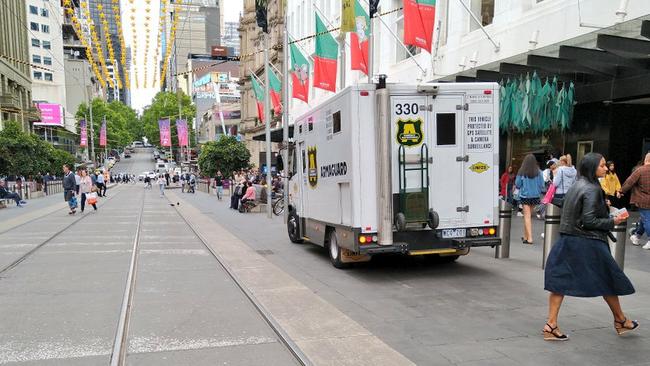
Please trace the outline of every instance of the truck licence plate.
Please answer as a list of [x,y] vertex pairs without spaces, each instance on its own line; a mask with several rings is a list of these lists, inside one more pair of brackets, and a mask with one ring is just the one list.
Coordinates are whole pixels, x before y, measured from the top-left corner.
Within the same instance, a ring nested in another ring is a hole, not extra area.
[[465,237],[466,235],[466,229],[443,229],[442,232],[442,237],[445,238],[458,238]]

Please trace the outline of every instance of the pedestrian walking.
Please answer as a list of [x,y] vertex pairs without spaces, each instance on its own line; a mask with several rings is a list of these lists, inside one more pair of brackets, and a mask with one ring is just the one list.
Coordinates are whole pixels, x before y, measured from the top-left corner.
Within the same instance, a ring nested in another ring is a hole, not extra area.
[[603,190],[605,192],[606,198],[610,202],[611,206],[619,208],[621,206],[621,202],[617,196],[620,191],[622,187],[619,179],[616,173],[615,168],[615,163],[612,161],[608,161],[607,166],[608,170],[606,175],[601,179],[600,183]]
[[[105,189],[106,191],[105,183],[105,179],[104,175],[100,173],[101,174],[97,174],[96,179],[96,183],[98,196],[103,197],[105,196]],[[102,193],[102,191],[103,189],[104,193]]]
[[221,201],[223,196],[223,181],[224,177],[220,171],[218,171],[215,177],[215,183],[217,195],[218,200]]
[[560,331],[558,324],[558,315],[564,296],[585,297],[595,297],[602,296],[609,306],[614,318],[614,326],[617,333],[621,335],[637,328],[639,322],[627,319],[620,305],[619,296],[628,295],[635,292],[633,285],[614,260],[610,252],[607,236],[614,226],[626,221],[626,216],[610,217],[602,189],[598,180],[606,175],[606,162],[600,153],[589,153],[581,160],[579,178],[566,194],[564,201],[560,226],[560,238],[552,248],[545,266],[544,289],[550,292],[548,319],[543,329],[544,341],[568,340],[568,336]]
[[68,163],[63,166],[64,175],[63,182],[64,196],[64,200],[68,203],[70,211],[69,212],[70,215],[75,215],[76,211],[77,204],[75,194],[76,196],[76,179],[71,167]]
[[170,184],[170,176],[169,172],[165,172],[164,177],[165,175],[166,185],[169,186]]
[[74,177],[75,179],[75,191],[77,196],[79,195],[80,191],[81,169],[81,167],[77,167]]
[[[644,233],[646,228],[650,228],[650,152],[645,157],[644,164],[638,168],[626,179],[617,196],[619,198],[631,191],[630,203],[636,205],[639,209],[641,225],[637,229],[636,233],[629,238],[633,245],[641,245],[641,238]],[[650,249],[650,241],[643,246],[643,249]]]
[[572,164],[572,159],[571,155],[567,154],[560,157],[559,162],[559,166],[554,173],[553,183],[556,188],[554,199],[558,200],[562,200],[572,185],[575,183],[577,175],[577,171]]
[[160,197],[162,198],[165,194],[164,195],[165,185],[166,182],[164,177],[162,174],[158,176],[157,183],[159,187],[160,193]]
[[13,199],[15,202],[17,207],[21,207],[27,203],[26,201],[22,200],[21,196],[18,193],[14,192],[10,192],[6,189],[5,185],[5,181],[4,179],[0,179],[0,199]]
[[80,185],[81,210],[83,214],[85,207],[86,200],[91,205],[95,211],[97,210],[96,201],[97,201],[96,194],[93,189],[94,185],[93,186],[91,177],[87,174],[86,170],[81,170]]
[[522,244],[533,244],[532,223],[532,212],[535,206],[540,204],[540,198],[544,185],[542,173],[533,154],[528,154],[524,159],[522,165],[517,174],[515,181],[515,186],[518,191],[518,198],[523,207],[524,223],[524,230],[522,240]]
[[500,178],[500,195],[502,199],[512,204],[513,203],[512,196],[512,190],[514,186],[516,175],[514,172],[514,167],[511,165],[506,168],[506,170]]

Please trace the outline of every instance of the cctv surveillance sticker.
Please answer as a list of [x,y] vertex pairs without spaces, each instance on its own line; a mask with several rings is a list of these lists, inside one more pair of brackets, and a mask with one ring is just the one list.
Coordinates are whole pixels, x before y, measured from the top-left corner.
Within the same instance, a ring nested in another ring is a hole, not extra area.
[[490,166],[482,162],[477,162],[470,166],[469,169],[471,171],[479,174],[487,171],[488,169],[489,171]]
[[422,119],[397,119],[397,132],[396,134],[397,142],[401,145],[409,147],[414,147],[420,145],[423,141],[423,134],[422,127],[423,123]]
[[312,147],[308,147],[308,181],[312,189],[317,187],[318,181],[317,155],[317,150],[316,145]]

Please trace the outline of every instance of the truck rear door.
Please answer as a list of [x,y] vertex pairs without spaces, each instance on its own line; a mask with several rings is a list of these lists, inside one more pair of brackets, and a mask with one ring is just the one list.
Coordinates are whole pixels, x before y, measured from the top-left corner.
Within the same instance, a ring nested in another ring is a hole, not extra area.
[[430,196],[431,206],[438,214],[440,218],[440,228],[451,228],[465,225],[467,220],[467,206],[465,201],[464,182],[464,166],[467,159],[464,150],[463,119],[464,97],[461,93],[453,95],[439,95],[435,97],[429,97],[429,105],[433,105],[429,120],[429,145],[433,161],[430,167]]

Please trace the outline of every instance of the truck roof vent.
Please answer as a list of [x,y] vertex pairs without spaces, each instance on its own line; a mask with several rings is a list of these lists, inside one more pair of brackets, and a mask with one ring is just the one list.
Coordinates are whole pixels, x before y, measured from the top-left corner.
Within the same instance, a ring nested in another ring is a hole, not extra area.
[[419,93],[423,93],[437,95],[438,91],[438,86],[436,85],[425,84],[421,84],[417,86],[417,92]]

